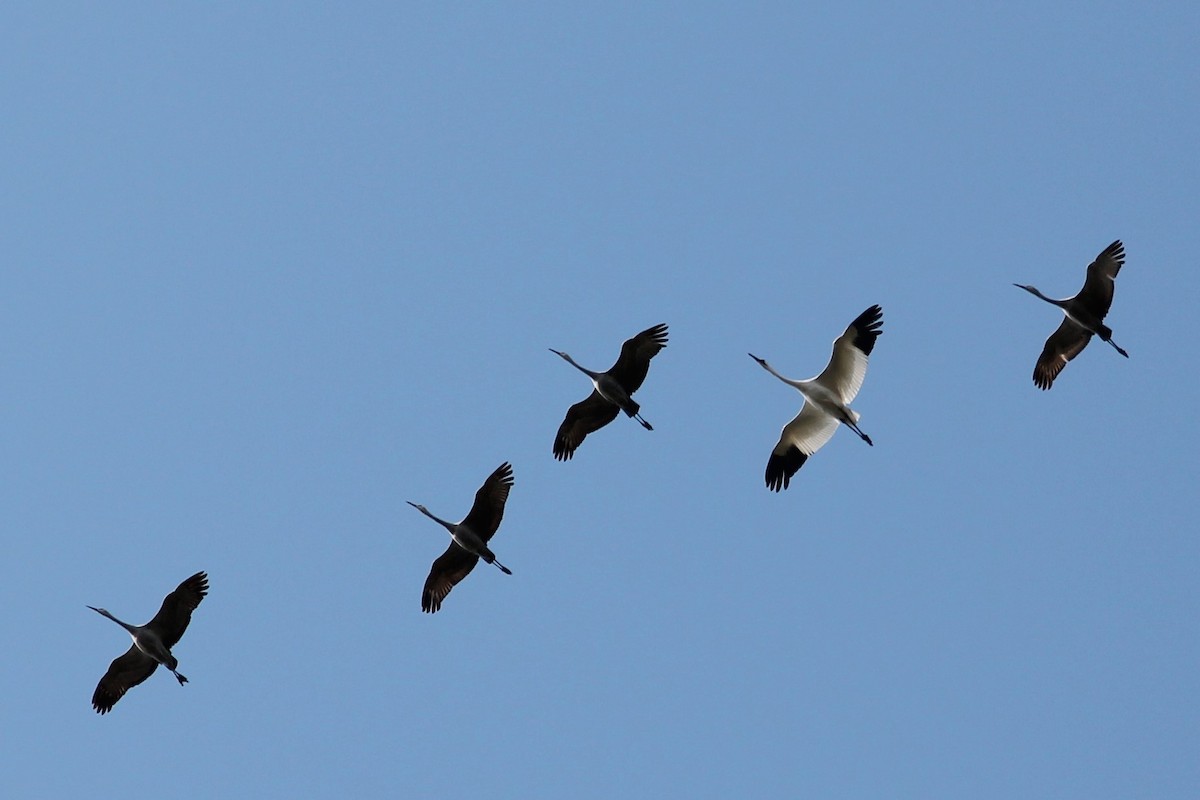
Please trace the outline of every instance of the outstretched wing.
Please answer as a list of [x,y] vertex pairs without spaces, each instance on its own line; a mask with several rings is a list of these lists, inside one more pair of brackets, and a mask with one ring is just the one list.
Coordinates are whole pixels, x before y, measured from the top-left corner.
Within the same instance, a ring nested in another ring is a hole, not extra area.
[[206,573],[201,571],[186,579],[165,598],[157,614],[145,627],[152,629],[160,638],[168,649],[172,648],[179,640],[189,625],[192,613],[207,594],[209,586]]
[[624,342],[619,357],[607,373],[612,377],[631,395],[642,385],[647,375],[650,360],[667,345],[668,329],[667,324],[659,324],[640,333]]
[[1046,341],[1042,352],[1037,361],[1033,375],[1033,381],[1038,388],[1045,390],[1050,389],[1055,379],[1069,361],[1076,357],[1085,347],[1092,337],[1091,333],[1065,316],[1058,328]]
[[613,421],[619,413],[619,408],[602,397],[597,391],[593,390],[589,397],[571,406],[558,430],[553,447],[554,457],[558,460],[569,460],[588,434],[596,431]]
[[834,342],[831,360],[816,380],[836,393],[844,404],[848,404],[855,398],[861,387],[867,370],[868,358],[882,329],[882,311],[880,305],[873,305],[858,316]]
[[1123,244],[1120,240],[1116,240],[1100,253],[1088,267],[1084,285],[1076,299],[1098,320],[1103,320],[1111,307],[1114,291],[1114,280],[1123,265],[1125,256]]
[[485,542],[493,536],[501,522],[505,505],[514,482],[511,463],[505,462],[498,467],[485,481],[477,492],[473,506],[462,523]]
[[108,670],[99,682],[93,695],[92,704],[97,713],[102,715],[111,710],[118,700],[131,688],[143,682],[156,670],[158,663],[152,658],[144,653],[134,644],[125,653],[112,661]]
[[423,612],[434,613],[439,610],[444,599],[455,585],[465,578],[479,561],[479,557],[471,553],[452,541],[447,550],[433,562],[431,570],[423,588],[421,604]]
[[781,436],[768,461],[765,477],[767,488],[776,492],[788,488],[791,478],[803,465],[809,456],[816,452],[829,441],[839,425],[837,420],[820,411],[812,403],[806,403],[800,412],[782,429]]

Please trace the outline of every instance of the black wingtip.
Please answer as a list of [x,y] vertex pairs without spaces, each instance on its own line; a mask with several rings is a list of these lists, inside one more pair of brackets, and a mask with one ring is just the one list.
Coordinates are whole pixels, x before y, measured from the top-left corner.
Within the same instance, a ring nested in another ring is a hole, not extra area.
[[855,330],[854,346],[866,355],[870,355],[873,350],[878,336],[882,334],[882,308],[878,303],[868,308],[851,323],[851,327]]
[[765,480],[767,488],[775,493],[788,489],[791,479],[807,460],[808,456],[800,451],[798,447],[792,446],[782,456],[772,452],[765,473]]

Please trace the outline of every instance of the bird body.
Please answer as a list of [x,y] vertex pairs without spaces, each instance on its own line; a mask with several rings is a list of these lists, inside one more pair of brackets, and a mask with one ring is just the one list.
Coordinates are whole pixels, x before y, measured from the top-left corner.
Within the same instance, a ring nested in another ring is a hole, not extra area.
[[875,304],[858,316],[834,342],[831,359],[823,371],[814,378],[806,380],[790,379],[780,374],[762,358],[749,354],[764,369],[801,393],[805,401],[800,411],[782,430],[780,438],[769,459],[765,476],[766,486],[774,492],[788,488],[791,478],[803,465],[808,458],[828,442],[840,424],[846,425],[870,446],[874,443],[858,426],[860,415],[850,407],[865,378],[868,358],[881,331],[883,310]]
[[131,635],[133,643],[128,651],[114,660],[96,688],[92,702],[96,712],[106,714],[127,690],[147,679],[161,664],[171,671],[182,686],[188,679],[177,671],[178,661],[171,651],[190,623],[191,614],[207,594],[208,580],[205,572],[199,572],[184,581],[165,598],[159,611],[151,621],[142,626],[131,625],[117,618],[105,609],[86,606],[117,623]]
[[1112,329],[1103,322],[1111,306],[1115,285],[1115,278],[1123,265],[1125,256],[1123,244],[1117,239],[1100,253],[1088,267],[1084,286],[1075,296],[1062,299],[1049,298],[1033,286],[1020,284],[1014,285],[1061,309],[1064,315],[1062,323],[1046,341],[1033,373],[1033,382],[1041,389],[1048,390],[1064,367],[1083,350],[1094,335],[1099,337],[1127,359],[1129,354],[1112,340]]
[[452,539],[450,546],[433,564],[422,593],[422,610],[433,614],[440,609],[442,602],[454,586],[469,574],[480,559],[496,566],[504,573],[511,575],[511,570],[499,562],[487,544],[498,528],[503,516],[504,506],[513,483],[512,466],[506,461],[491,474],[478,491],[472,509],[461,522],[453,523],[433,515],[425,506],[408,501],[408,504],[446,528]]
[[[608,402],[617,406],[630,417],[635,417],[649,430],[654,429],[645,420],[640,418],[640,405],[634,401],[617,380],[607,373],[593,373],[575,364],[591,378],[594,389]],[[564,357],[574,364],[565,353]]]
[[622,411],[628,416],[635,419],[647,430],[653,430],[653,426],[640,415],[640,406],[632,397],[645,380],[650,360],[666,346],[668,330],[666,324],[658,324],[624,341],[619,358],[607,372],[595,372],[578,364],[569,354],[551,348],[549,349],[589,377],[594,391],[586,398],[570,407],[556,434],[553,450],[556,460],[569,460],[587,435],[607,425]]
[[[487,546],[482,538],[463,524],[459,523],[451,533],[452,540],[460,547],[482,558],[488,563],[497,563],[494,554]],[[496,564],[503,570],[511,574],[502,564]]]

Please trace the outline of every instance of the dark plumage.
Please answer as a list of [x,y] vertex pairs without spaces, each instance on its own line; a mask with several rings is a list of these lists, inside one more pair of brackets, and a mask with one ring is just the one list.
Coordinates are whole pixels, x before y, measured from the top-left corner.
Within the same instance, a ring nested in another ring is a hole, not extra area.
[[146,680],[157,668],[160,663],[170,669],[181,685],[188,680],[177,671],[178,663],[171,650],[178,642],[189,625],[192,614],[206,595],[209,587],[206,573],[201,571],[185,580],[165,598],[161,607],[152,620],[143,626],[133,626],[121,621],[102,608],[89,607],[125,628],[135,640],[128,651],[111,662],[110,667],[97,686],[92,699],[92,705],[99,714],[106,714],[128,690]]
[[450,523],[431,514],[423,505],[408,503],[450,531],[452,540],[446,551],[434,561],[422,592],[421,604],[423,612],[436,613],[454,586],[466,577],[481,558],[490,564],[494,564],[506,574],[512,574],[510,570],[498,561],[487,545],[502,521],[505,504],[514,481],[511,464],[505,462],[488,477],[476,494],[474,503],[469,513],[460,523]]
[[1014,284],[1062,310],[1065,318],[1046,341],[1033,373],[1033,382],[1039,389],[1048,390],[1069,361],[1073,359],[1083,350],[1095,334],[1128,359],[1128,353],[1112,340],[1112,331],[1103,321],[1111,307],[1116,277],[1124,263],[1125,254],[1122,241],[1116,240],[1100,253],[1088,267],[1084,285],[1077,295],[1060,300],[1047,297],[1033,286]]
[[597,373],[580,366],[566,353],[550,349],[590,378],[594,388],[588,397],[570,407],[558,430],[553,447],[554,457],[558,460],[569,460],[588,434],[593,433],[613,421],[621,411],[634,418],[648,430],[653,430],[652,426],[640,416],[640,405],[631,398],[647,377],[650,360],[666,346],[668,329],[666,324],[658,324],[625,341],[618,359],[607,372]]

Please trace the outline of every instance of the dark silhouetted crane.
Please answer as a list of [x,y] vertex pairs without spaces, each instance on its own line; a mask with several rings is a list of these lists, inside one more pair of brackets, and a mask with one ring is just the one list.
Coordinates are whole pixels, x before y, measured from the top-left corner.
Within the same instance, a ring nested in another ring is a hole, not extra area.
[[453,587],[469,574],[481,557],[488,564],[493,564],[506,574],[512,574],[511,570],[500,563],[487,545],[501,523],[506,502],[513,483],[512,466],[506,462],[499,466],[485,481],[477,493],[471,510],[460,523],[452,523],[434,516],[422,505],[410,502],[409,504],[447,529],[453,539],[447,550],[434,561],[422,592],[422,611],[430,613],[436,612]]
[[782,430],[780,438],[769,459],[765,474],[766,486],[776,492],[788,488],[791,478],[803,465],[808,458],[828,442],[840,424],[845,424],[869,445],[874,443],[857,425],[860,415],[849,406],[861,388],[866,373],[868,358],[882,329],[882,311],[880,305],[873,305],[856,318],[833,344],[832,357],[823,371],[811,380],[796,380],[787,378],[777,372],[762,358],[749,354],[763,368],[800,392],[806,400],[801,410]]
[[558,430],[553,447],[554,457],[558,460],[569,460],[588,434],[596,431],[613,421],[621,410],[648,430],[654,429],[640,414],[640,405],[631,398],[645,380],[651,359],[667,345],[667,324],[658,324],[625,341],[617,361],[607,372],[597,373],[579,365],[567,353],[550,349],[590,378],[594,387],[593,392],[585,399],[571,406]]
[[207,594],[209,586],[206,573],[201,571],[185,580],[165,598],[161,607],[152,620],[143,626],[135,626],[122,621],[103,608],[88,607],[122,626],[134,640],[128,651],[111,662],[110,667],[97,686],[92,701],[93,708],[100,714],[106,714],[129,689],[143,682],[162,664],[174,674],[181,686],[188,679],[177,671],[178,662],[171,651],[188,627],[193,612]]
[[1088,267],[1084,285],[1077,295],[1064,299],[1048,298],[1032,285],[1013,284],[1062,310],[1065,318],[1057,329],[1046,341],[1033,373],[1033,381],[1037,387],[1047,391],[1069,361],[1075,358],[1086,346],[1093,335],[1097,335],[1127,359],[1129,354],[1112,340],[1112,329],[1102,323],[1112,304],[1115,278],[1123,265],[1125,256],[1123,244],[1118,239],[1100,253]]

